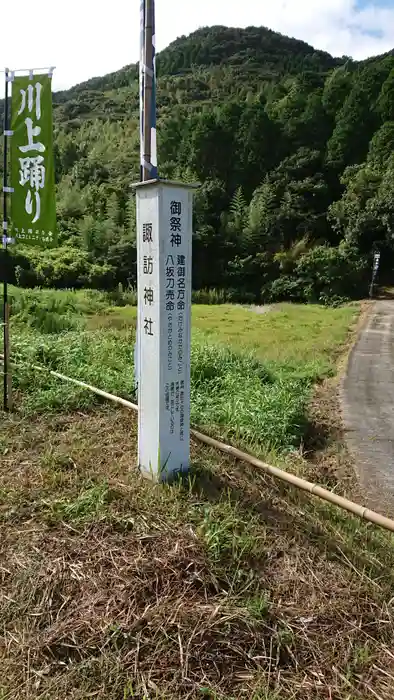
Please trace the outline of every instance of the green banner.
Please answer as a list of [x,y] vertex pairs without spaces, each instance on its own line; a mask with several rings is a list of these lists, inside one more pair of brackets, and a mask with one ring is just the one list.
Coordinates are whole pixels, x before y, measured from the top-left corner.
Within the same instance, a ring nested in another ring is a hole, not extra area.
[[11,197],[11,238],[20,243],[42,247],[52,247],[56,245],[56,214],[53,147],[51,79],[48,75],[34,75],[14,78],[12,85],[11,112],[11,129],[13,133],[10,139],[11,145],[11,186],[13,190]]

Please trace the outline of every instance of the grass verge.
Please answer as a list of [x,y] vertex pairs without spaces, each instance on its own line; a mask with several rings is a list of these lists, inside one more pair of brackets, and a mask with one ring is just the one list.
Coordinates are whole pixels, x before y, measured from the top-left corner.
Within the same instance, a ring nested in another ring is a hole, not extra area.
[[106,406],[89,411],[32,418],[12,416],[3,419],[0,447],[0,619],[0,697],[37,700],[101,698],[111,700],[127,698],[179,700],[206,698],[213,700],[359,700],[392,698],[394,689],[393,622],[394,549],[391,536],[272,479],[249,466],[192,445],[193,470],[189,478],[170,486],[156,486],[142,479],[136,469],[135,416],[127,411]]

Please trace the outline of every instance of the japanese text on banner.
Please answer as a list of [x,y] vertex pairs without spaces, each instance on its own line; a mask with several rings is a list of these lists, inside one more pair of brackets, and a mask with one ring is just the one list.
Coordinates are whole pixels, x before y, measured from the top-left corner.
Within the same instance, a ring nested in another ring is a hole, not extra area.
[[11,183],[13,190],[11,197],[11,235],[17,242],[44,247],[56,246],[56,215],[53,152],[51,79],[48,75],[16,76],[12,84],[11,115]]

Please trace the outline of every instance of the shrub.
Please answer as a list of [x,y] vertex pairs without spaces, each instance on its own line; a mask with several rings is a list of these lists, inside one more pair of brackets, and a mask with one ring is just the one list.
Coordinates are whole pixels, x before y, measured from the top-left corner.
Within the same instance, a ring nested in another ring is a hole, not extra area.
[[23,249],[24,262],[15,266],[15,282],[22,287],[39,287],[63,289],[70,288],[78,289],[91,287],[99,289],[113,288],[115,276],[114,268],[106,264],[95,264],[90,261],[88,253],[81,249],[66,245],[58,248],[43,250],[33,249],[29,250]]
[[353,247],[342,245],[336,248],[321,246],[312,249],[298,261],[296,268],[296,275],[301,280],[305,301],[328,303],[332,300],[347,300],[363,296],[363,288],[366,292],[366,282],[365,278],[366,268],[366,262]]
[[124,289],[122,283],[119,283],[115,289],[107,292],[107,298],[110,303],[120,307],[129,306],[137,306],[137,291],[134,287],[130,286]]
[[292,274],[284,275],[275,280],[262,291],[263,296],[267,295],[270,301],[281,301],[286,300],[318,303],[336,305],[363,296],[363,290],[367,291],[367,280],[366,276],[367,264],[354,248],[342,243],[339,247],[318,246],[310,250],[298,259]]
[[302,287],[302,281],[289,275],[282,275],[282,276],[273,281],[267,288],[262,289],[262,297],[264,300],[268,294],[268,300],[277,302],[284,301],[304,301],[305,297],[304,291]]

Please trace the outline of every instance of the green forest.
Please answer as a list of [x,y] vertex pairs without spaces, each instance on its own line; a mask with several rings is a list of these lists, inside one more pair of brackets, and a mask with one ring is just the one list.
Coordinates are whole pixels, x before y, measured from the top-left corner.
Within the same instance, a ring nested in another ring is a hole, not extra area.
[[[221,298],[231,301],[269,302],[286,300],[334,303],[367,295],[373,252],[381,251],[380,281],[390,284],[394,257],[394,52],[358,63],[349,57],[335,58],[300,41],[260,28],[234,29],[216,26],[180,38],[158,55],[158,149],[160,177],[201,183],[194,203],[193,290],[221,289]],[[51,250],[18,247],[1,266],[8,280],[21,286],[116,289],[136,286],[135,200],[129,184],[139,179],[139,100],[138,65],[131,65],[111,74],[90,80],[67,91],[54,93],[55,154],[59,246]]]

